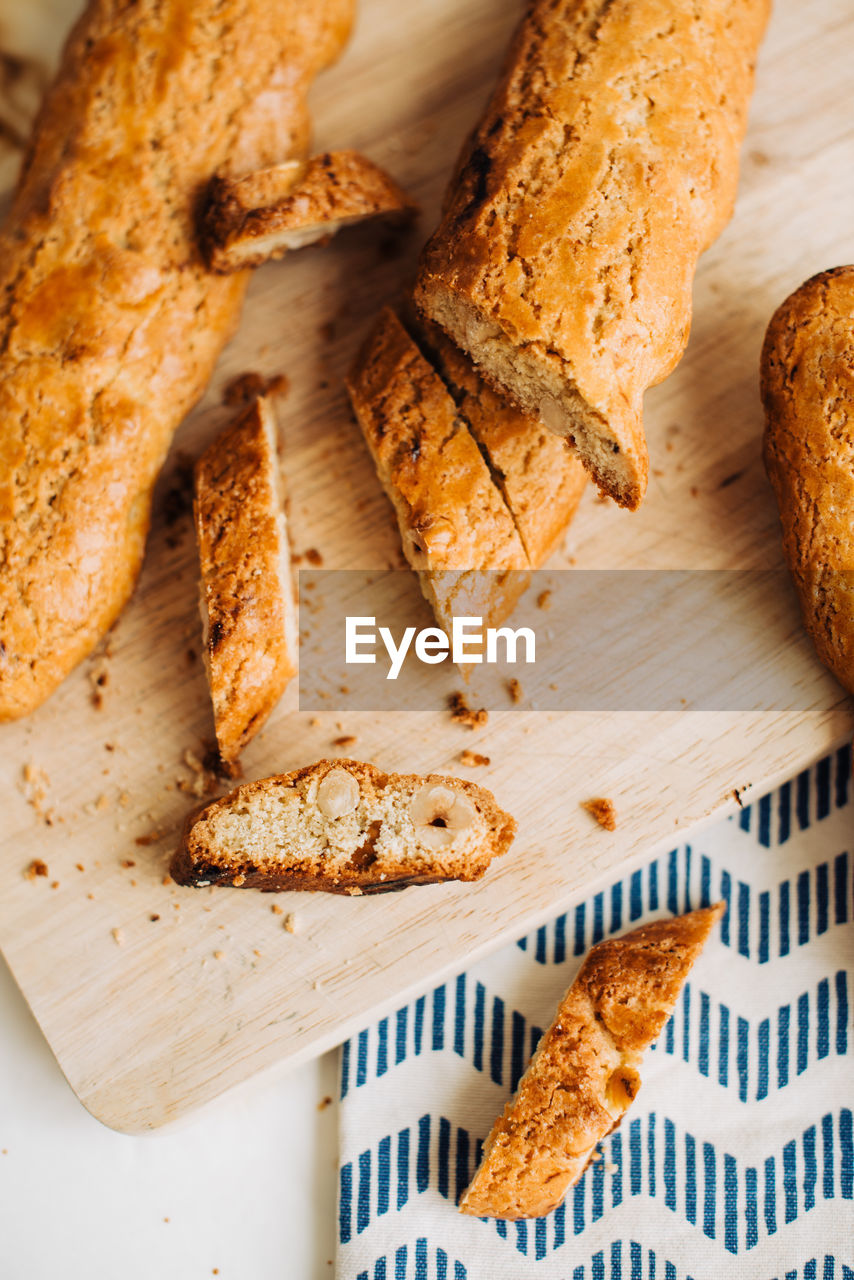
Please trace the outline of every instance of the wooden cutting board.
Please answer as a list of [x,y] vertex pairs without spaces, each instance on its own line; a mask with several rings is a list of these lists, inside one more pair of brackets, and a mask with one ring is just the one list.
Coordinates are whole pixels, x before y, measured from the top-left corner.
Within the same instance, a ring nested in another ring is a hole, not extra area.
[[[245,370],[287,374],[292,388],[278,403],[295,550],[318,549],[327,568],[398,566],[395,525],[345,401],[341,378],[375,310],[408,280],[456,153],[490,87],[519,8],[489,0],[437,0],[411,7],[392,0],[363,0],[355,38],[341,62],[315,86],[317,144],[358,147],[384,165],[424,204],[421,227],[396,247],[376,228],[358,229],[256,274],[239,334],[224,354],[205,402],[183,427],[159,488],[154,526],[139,590],[104,648],[28,721],[1,727],[0,946],[73,1088],[92,1113],[116,1129],[138,1131],[164,1124],[256,1074],[307,1059],[475,957],[528,930],[664,842],[680,841],[691,824],[732,809],[734,787],[758,789],[797,769],[852,730],[852,707],[803,642],[792,597],[755,623],[767,636],[766,655],[798,692],[797,712],[549,713],[508,705],[475,734],[450,723],[438,690],[434,710],[385,713],[298,712],[293,689],[245,756],[246,777],[286,770],[333,752],[336,736],[356,735],[349,752],[391,769],[460,771],[488,784],[520,823],[515,847],[478,885],[434,886],[370,900],[283,894],[277,904],[296,916],[296,932],[286,932],[269,896],[225,890],[181,890],[163,879],[212,729],[200,654],[194,541],[180,497],[181,458],[196,454],[228,417],[220,398],[225,382]],[[653,473],[644,509],[632,516],[588,495],[554,568],[764,568],[781,564],[776,511],[761,465],[757,362],[764,328],[777,303],[816,270],[854,260],[854,123],[848,105],[854,16],[846,0],[778,1],[760,63],[736,217],[699,269],[693,337],[678,371],[646,400]],[[614,834],[598,829],[578,804],[594,794],[612,797],[619,817]],[[45,58],[55,49],[57,0],[44,2]],[[457,757],[468,746],[492,757],[489,769],[464,770]],[[28,39],[38,48],[38,5],[27,5]],[[49,875],[30,879],[24,873],[34,858],[46,862]],[[0,6],[0,39],[8,32],[9,3]]]

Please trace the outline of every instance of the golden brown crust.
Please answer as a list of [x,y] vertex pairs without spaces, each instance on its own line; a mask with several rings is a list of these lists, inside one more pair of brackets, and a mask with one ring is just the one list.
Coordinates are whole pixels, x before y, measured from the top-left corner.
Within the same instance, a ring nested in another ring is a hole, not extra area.
[[233,766],[244,746],[263,725],[296,670],[294,609],[284,517],[277,479],[276,429],[269,401],[258,399],[230,426],[220,433],[195,465],[194,513],[202,579],[201,585],[208,675],[220,754],[225,766]]
[[595,481],[620,504],[635,509],[646,490],[647,454],[642,421],[642,392],[671,372],[685,347],[690,323],[692,281],[698,254],[712,242],[730,216],[736,188],[738,147],[745,128],[755,58],[770,6],[768,0],[709,0],[686,7],[645,0],[532,0],[511,47],[502,78],[469,144],[440,226],[423,251],[415,302],[529,412],[540,414],[552,429],[572,437]]
[[854,518],[854,266],[844,266],[815,275],[787,298],[777,310],[768,327],[761,358],[761,392],[766,415],[764,447],[765,465],[779,504],[785,557],[798,591],[804,622],[820,657],[849,691],[854,692],[854,552],[851,535]]
[[[426,776],[386,773],[369,764],[348,759],[322,760],[307,767],[240,786],[235,791],[189,816],[180,845],[169,871],[175,881],[184,885],[225,884],[268,891],[305,890],[352,894],[393,891],[408,886],[455,879],[469,881],[481,878],[493,857],[506,853],[517,830],[515,820],[498,806],[489,790],[464,780],[432,774]],[[218,816],[236,810],[250,810],[260,799],[277,804],[283,792],[297,791],[304,815],[316,826],[333,826],[320,809],[317,786],[333,771],[344,771],[358,783],[361,825],[367,828],[367,838],[344,859],[332,856],[332,840],[318,852],[280,850],[271,834],[267,852],[245,847],[225,849],[214,834]],[[384,844],[382,806],[387,793],[399,792],[405,797],[432,785],[464,798],[477,814],[476,842],[467,844],[458,856],[393,854]],[[283,852],[289,856],[285,866]]]
[[329,239],[341,226],[379,216],[409,218],[417,212],[417,206],[383,169],[357,152],[348,150],[320,153],[305,164],[290,162],[238,178],[215,177],[210,189],[208,206],[203,222],[203,242],[208,262],[214,271],[228,273],[281,257],[289,250]]
[[418,335],[487,460],[492,476],[513,516],[532,568],[540,568],[561,542],[576,511],[587,482],[587,473],[566,439],[555,435],[484,380],[466,355],[436,325],[424,320],[417,325]]
[[203,391],[221,347],[237,323],[246,276],[211,276],[197,248],[197,194],[216,171],[245,171],[303,151],[306,141],[305,93],[311,78],[339,52],[348,31],[352,0],[267,4],[254,0],[225,0],[213,7],[204,0],[141,0],[133,5],[93,0],[69,39],[58,76],[42,108],[9,217],[0,235],[0,566],[0,720],[24,715],[40,703],[111,625],[131,593],[140,564],[149,521],[151,489],[175,428]]
[[641,1055],[658,1036],[671,1013],[686,976],[726,906],[722,903],[675,918],[658,921],[596,945],[590,952],[561,1004],[517,1089],[486,1141],[483,1159],[461,1201],[459,1210],[470,1215],[506,1218],[537,1217],[553,1210],[586,1166],[597,1143],[618,1124],[641,1084],[638,1069]]
[[[384,488],[395,507],[404,551],[442,625],[447,626],[449,613],[472,612],[475,601],[486,625],[494,625],[508,615],[528,581],[529,561],[512,516],[467,425],[445,385],[391,309],[384,308],[347,378],[350,398]],[[478,578],[466,571],[491,570]],[[455,608],[456,601],[466,601],[465,609]]]

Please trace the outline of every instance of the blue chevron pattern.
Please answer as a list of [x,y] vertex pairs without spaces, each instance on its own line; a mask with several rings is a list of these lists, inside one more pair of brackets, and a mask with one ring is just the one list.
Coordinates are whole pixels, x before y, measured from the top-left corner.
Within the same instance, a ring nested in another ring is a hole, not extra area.
[[[545,1219],[515,1222],[484,1220],[503,1239],[510,1239],[520,1253],[540,1258],[563,1245],[569,1234],[577,1236],[629,1196],[657,1197],[712,1239],[722,1235],[727,1252],[756,1247],[761,1233],[773,1235],[782,1221],[788,1224],[815,1207],[818,1198],[854,1200],[854,1141],[851,1110],[843,1107],[836,1116],[830,1112],[758,1166],[740,1167],[736,1157],[687,1132],[679,1133],[673,1120],[653,1113],[628,1121],[627,1134],[616,1130],[602,1144],[604,1157],[595,1161],[561,1206]],[[431,1189],[456,1204],[482,1157],[483,1140],[445,1118],[424,1114],[416,1123],[382,1139],[375,1149],[366,1149],[340,1169],[339,1238],[343,1244],[369,1227],[375,1215],[379,1217]]]
[[[401,1007],[342,1046],[340,1088],[344,1137],[339,1190],[339,1280],[439,1280],[487,1274],[485,1258],[494,1256],[503,1276],[511,1258],[519,1259],[513,1280],[522,1280],[529,1267],[555,1280],[717,1279],[726,1258],[768,1258],[761,1280],[854,1280],[854,1235],[854,1135],[848,1099],[815,1093],[814,1072],[821,1070],[832,1091],[852,1045],[851,924],[854,919],[854,854],[849,845],[852,810],[851,751],[847,746],[692,841],[670,850],[488,960]],[[542,1220],[513,1222],[473,1220],[447,1213],[471,1178],[496,1109],[515,1088],[542,1033],[520,993],[540,991],[536,1008],[553,1008],[590,945],[652,916],[689,910],[721,897],[730,905],[719,927],[717,959],[723,985],[704,971],[687,983],[651,1057],[656,1081],[682,1071],[682,1092],[643,1111],[644,1092],[560,1208]],[[810,1257],[794,1235],[818,1216],[832,1239],[822,1239],[823,1251]],[[467,1097],[484,1100],[484,1120],[446,1106],[449,1081]],[[347,1146],[347,1109],[372,1119],[353,1132],[379,1132],[376,1141]],[[383,1133],[383,1098],[412,1102]],[[709,1248],[718,1249],[716,1270],[697,1270],[693,1261]],[[679,1108],[679,1098],[701,1098],[703,1121]],[[678,1223],[680,1245],[658,1246],[672,1234],[667,1222]],[[374,1246],[392,1232],[395,1248]],[[506,998],[505,983],[512,974],[513,1000]],[[783,1266],[775,1243],[786,1240]]]

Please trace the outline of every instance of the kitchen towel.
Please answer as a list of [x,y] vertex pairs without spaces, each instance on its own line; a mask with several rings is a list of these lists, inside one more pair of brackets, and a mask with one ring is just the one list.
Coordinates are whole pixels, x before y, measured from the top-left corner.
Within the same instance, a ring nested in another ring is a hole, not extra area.
[[[573,909],[370,1026],[341,1047],[337,1280],[723,1280],[854,1280],[854,1074],[851,1062],[854,961],[854,822],[850,748],[844,747],[762,798],[614,882]],[[724,898],[730,907],[691,973],[669,1023],[644,1062],[640,1095],[560,1207],[544,1219],[510,1222],[466,1218],[454,1208],[478,1161],[481,1147],[588,949],[597,941],[668,913],[675,914]]]

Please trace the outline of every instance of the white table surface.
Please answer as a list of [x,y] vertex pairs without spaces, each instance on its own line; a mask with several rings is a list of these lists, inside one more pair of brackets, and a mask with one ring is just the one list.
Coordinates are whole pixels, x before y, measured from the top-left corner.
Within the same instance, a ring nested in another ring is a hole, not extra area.
[[329,1053],[275,1082],[258,1081],[186,1119],[181,1125],[138,1138],[112,1132],[91,1117],[73,1095],[4,962],[0,958],[0,1279],[10,1280],[195,1280],[217,1274],[224,1280],[328,1280],[333,1275],[337,1151],[336,1104],[317,1110],[323,1098],[337,1095],[337,1053]]

